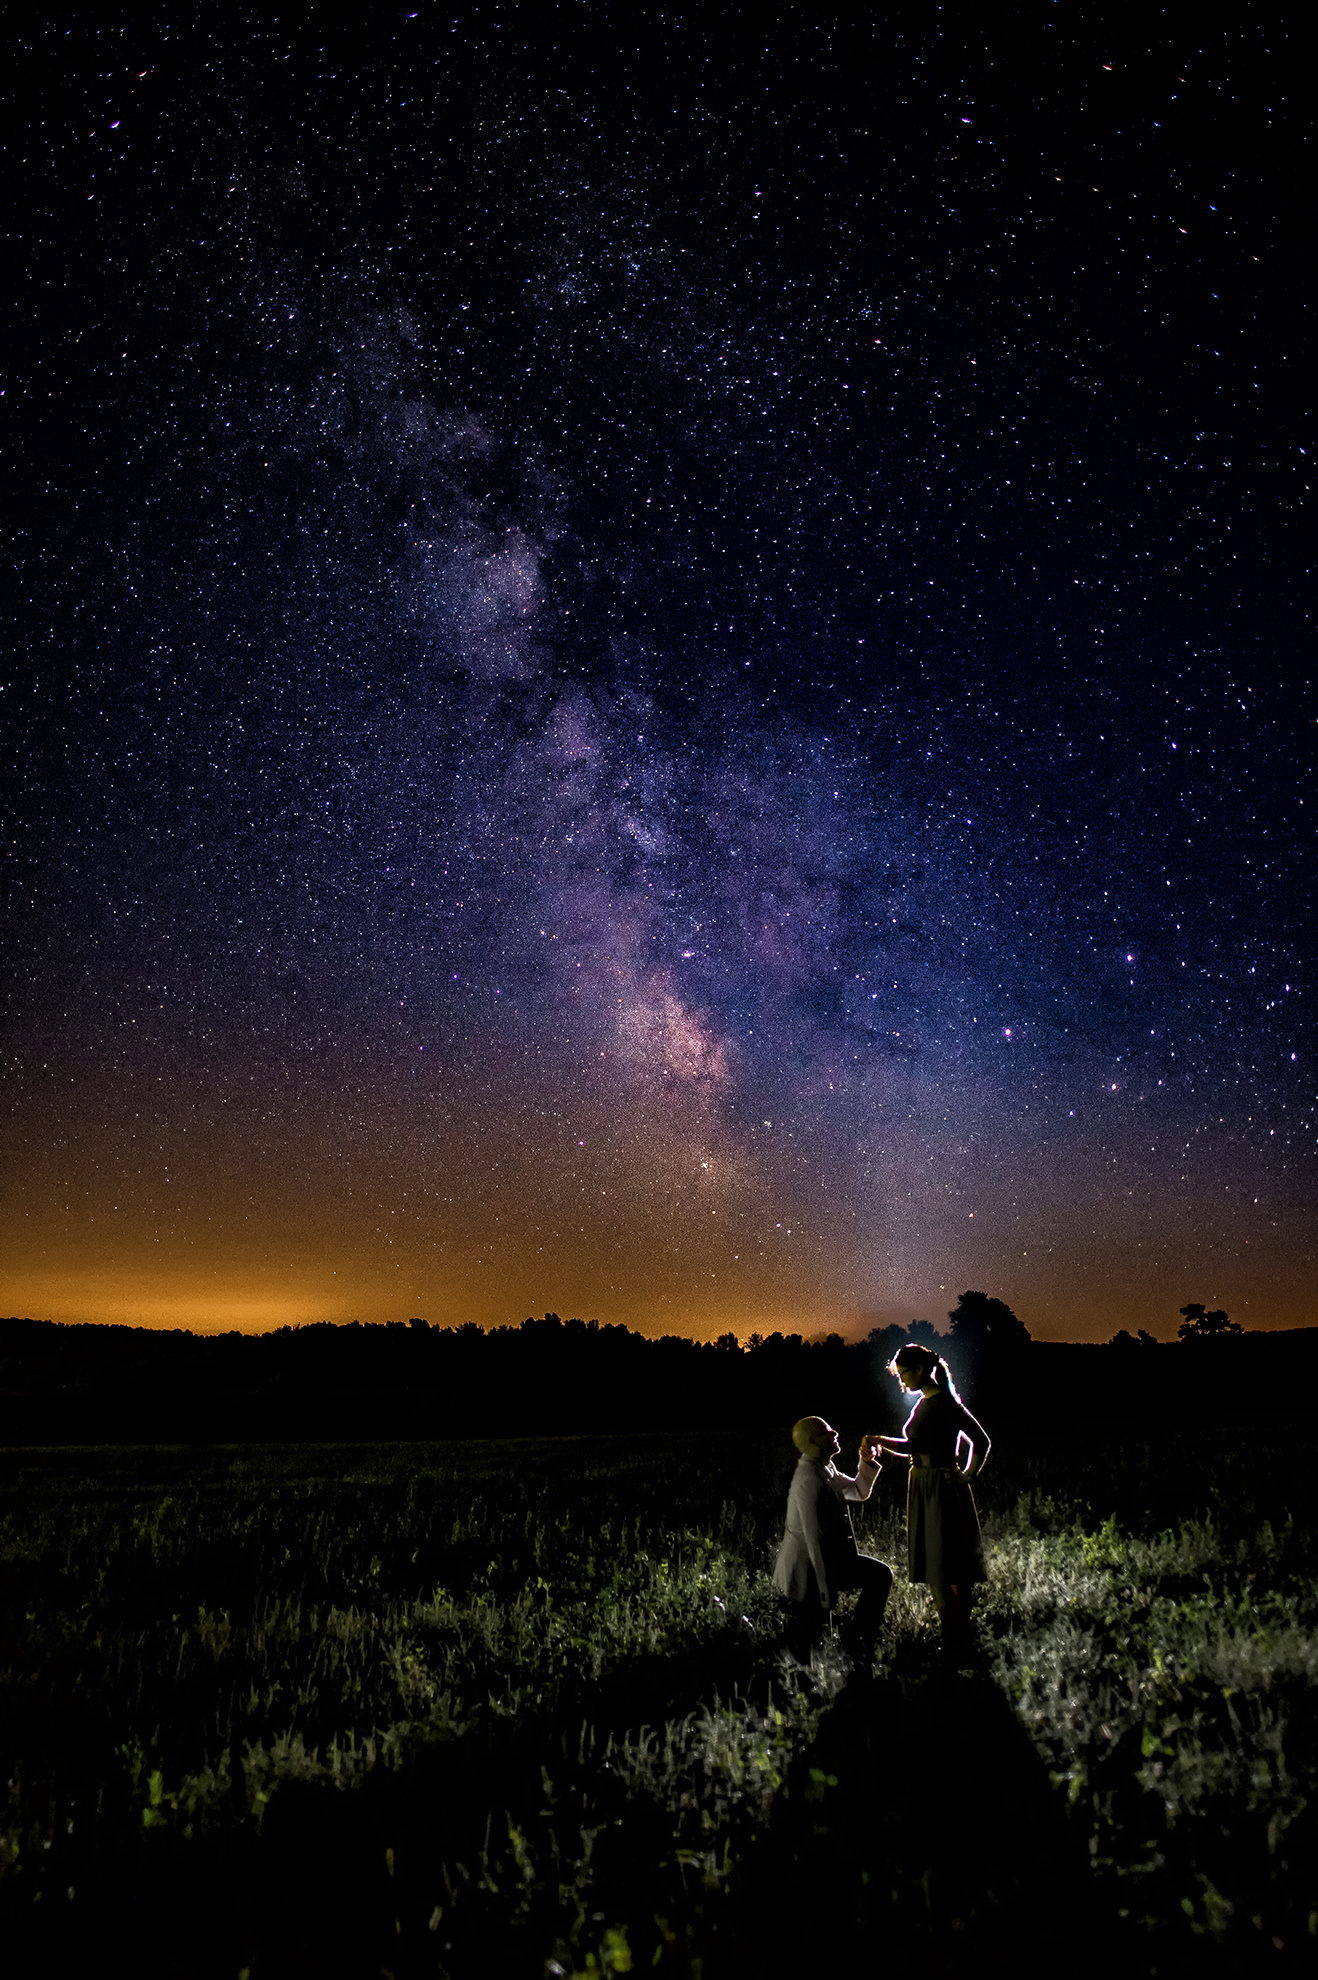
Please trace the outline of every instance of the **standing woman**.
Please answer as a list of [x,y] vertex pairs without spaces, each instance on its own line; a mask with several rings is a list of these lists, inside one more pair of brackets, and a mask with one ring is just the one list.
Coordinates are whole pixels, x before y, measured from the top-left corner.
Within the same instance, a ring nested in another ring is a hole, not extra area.
[[[974,1586],[987,1578],[979,1521],[969,1481],[989,1457],[990,1441],[982,1427],[961,1402],[944,1359],[932,1349],[909,1342],[899,1349],[889,1366],[907,1392],[920,1394],[900,1437],[875,1437],[873,1441],[889,1452],[910,1457],[908,1492],[908,1547],[910,1580],[929,1584],[939,1617],[945,1651],[950,1655],[962,1649],[969,1635]],[[968,1446],[964,1465],[957,1463],[962,1443]]]

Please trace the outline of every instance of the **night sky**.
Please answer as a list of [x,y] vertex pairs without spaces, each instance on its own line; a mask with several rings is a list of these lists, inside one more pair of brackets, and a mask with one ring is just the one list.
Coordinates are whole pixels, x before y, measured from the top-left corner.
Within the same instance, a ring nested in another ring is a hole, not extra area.
[[1315,1109],[1309,958],[1315,820],[1303,316],[1311,255],[1301,49],[1270,9],[1208,14],[1025,3],[1007,8],[370,6],[348,30],[328,11],[50,9],[7,45],[4,743],[6,1136],[0,1312],[207,1328],[335,1319],[513,1322],[548,1309],[661,1332],[857,1329],[945,1313],[967,1286],[1007,1299],[1037,1338],[1106,1338],[1121,1325],[1169,1337],[1192,1299],[1256,1328],[1313,1322]]

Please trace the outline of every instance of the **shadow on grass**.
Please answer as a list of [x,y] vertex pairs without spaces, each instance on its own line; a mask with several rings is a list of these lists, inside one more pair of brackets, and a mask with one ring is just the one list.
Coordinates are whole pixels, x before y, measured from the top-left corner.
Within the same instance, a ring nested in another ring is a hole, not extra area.
[[[184,1980],[275,1980],[498,1976],[542,1980],[546,1974],[651,1971],[693,1980],[729,1980],[859,1962],[939,1980],[978,1971],[1224,1978],[1259,1971],[1258,1956],[1240,1966],[1206,1942],[1159,1946],[1115,1918],[1043,1767],[1003,1696],[986,1677],[931,1669],[920,1644],[901,1646],[885,1676],[851,1679],[822,1718],[814,1743],[797,1760],[770,1819],[719,1865],[679,1862],[665,1811],[592,1778],[587,1796],[567,1731],[549,1728],[536,1763],[493,1737],[464,1742],[396,1774],[375,1774],[350,1793],[289,1781],[278,1791],[259,1837],[250,1824],[189,1845],[174,1837],[89,1865],[80,1900],[58,1916],[32,1914],[7,1946],[7,1974],[96,1971],[109,1953],[134,1951],[157,1972]],[[655,1674],[654,1694],[613,1700],[622,1716],[681,1708],[690,1701]],[[547,1835],[574,1843],[588,1823],[587,1876],[571,1846],[551,1863]],[[573,1909],[575,1953],[555,1968],[549,1958]],[[468,1865],[456,1894],[443,1866]],[[524,1825],[529,1850],[510,1849],[509,1836]],[[489,1851],[472,1851],[483,1824]]]
[[740,1923],[747,1958],[787,1971],[827,1945],[830,1958],[899,1964],[909,1958],[922,1975],[965,1973],[966,1965],[1040,1972],[1075,1968],[1077,1942],[1096,1952],[1109,1937],[1083,1862],[1059,1817],[1056,1795],[1005,1700],[987,1679],[923,1668],[917,1652],[889,1677],[850,1683],[826,1718],[781,1818],[747,1870]]

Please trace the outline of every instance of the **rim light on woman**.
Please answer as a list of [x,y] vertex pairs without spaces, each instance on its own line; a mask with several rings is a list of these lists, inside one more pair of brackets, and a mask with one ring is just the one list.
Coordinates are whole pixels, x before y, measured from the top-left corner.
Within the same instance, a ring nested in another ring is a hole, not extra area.
[[933,1350],[911,1341],[899,1349],[888,1366],[906,1392],[919,1395],[900,1436],[873,1438],[884,1450],[910,1458],[908,1490],[908,1549],[911,1581],[930,1586],[947,1650],[961,1647],[969,1633],[974,1587],[987,1578],[979,1520],[969,1481],[982,1469],[991,1448],[986,1432],[961,1401],[945,1361]]

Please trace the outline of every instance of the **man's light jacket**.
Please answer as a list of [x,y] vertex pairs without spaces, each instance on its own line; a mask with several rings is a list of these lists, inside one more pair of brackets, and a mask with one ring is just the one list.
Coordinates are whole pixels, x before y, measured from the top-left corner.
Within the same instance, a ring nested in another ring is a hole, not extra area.
[[790,1485],[785,1533],[775,1564],[773,1584],[779,1594],[799,1603],[815,1599],[829,1609],[839,1588],[852,1585],[857,1550],[846,1502],[868,1500],[879,1471],[879,1465],[862,1460],[855,1478],[839,1473],[832,1462],[801,1456]]

